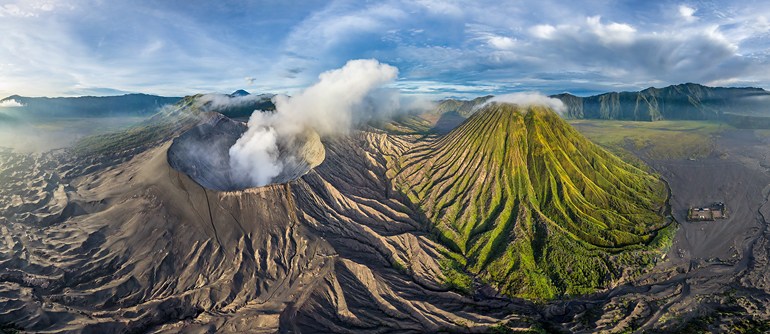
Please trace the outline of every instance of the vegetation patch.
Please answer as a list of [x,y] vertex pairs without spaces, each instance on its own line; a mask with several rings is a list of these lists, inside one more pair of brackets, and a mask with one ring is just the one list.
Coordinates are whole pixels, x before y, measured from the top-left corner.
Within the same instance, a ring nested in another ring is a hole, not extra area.
[[664,183],[656,176],[626,162],[585,138],[555,113],[542,107],[523,108],[508,104],[492,104],[473,114],[463,125],[441,137],[427,137],[403,156],[390,172],[396,187],[421,209],[436,228],[439,241],[455,254],[442,263],[447,285],[459,290],[468,290],[472,281],[461,273],[467,273],[509,295],[535,300],[542,300],[591,293],[604,288],[621,277],[635,271],[629,268],[645,268],[653,264],[670,242],[674,228],[663,215],[667,193]]
[[732,126],[714,121],[662,121],[650,122],[599,120],[570,120],[569,123],[591,140],[619,155],[626,160],[633,160],[635,156],[628,151],[636,152],[653,159],[695,159],[707,157],[714,152],[714,138],[724,131],[732,128]]

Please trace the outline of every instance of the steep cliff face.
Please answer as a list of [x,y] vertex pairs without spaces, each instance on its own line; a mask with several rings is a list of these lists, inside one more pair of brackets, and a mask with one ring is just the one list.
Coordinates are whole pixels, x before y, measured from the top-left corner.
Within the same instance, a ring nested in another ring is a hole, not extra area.
[[[688,83],[660,88],[651,87],[637,92],[610,92],[593,96],[581,97],[566,93],[549,96],[561,100],[566,106],[565,118],[574,119],[599,119],[645,121],[670,120],[722,120],[743,127],[752,127],[752,124],[762,124],[763,128],[769,121],[763,118],[770,117],[770,93],[760,88],[737,88],[709,87],[697,84]],[[433,112],[439,114],[456,113],[466,118],[476,112],[478,106],[489,100],[493,96],[485,96],[470,100],[458,100],[450,99],[441,101]]]
[[605,119],[645,121],[668,120],[705,120],[730,119],[732,114],[767,116],[770,111],[770,93],[758,88],[735,88],[709,87],[689,83],[659,88],[650,88],[637,92],[613,92],[587,97],[579,97],[569,94],[561,94],[551,96],[562,100],[567,107],[568,118]]
[[551,98],[556,98],[562,101],[566,107],[565,116],[566,118],[575,119],[580,119],[585,118],[584,107],[583,102],[583,98],[567,93],[561,93],[563,94],[552,95]]

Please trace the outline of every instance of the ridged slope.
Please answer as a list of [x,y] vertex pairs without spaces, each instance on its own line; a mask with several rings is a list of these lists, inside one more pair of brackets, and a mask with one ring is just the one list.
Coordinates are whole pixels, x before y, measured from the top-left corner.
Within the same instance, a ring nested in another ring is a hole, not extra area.
[[770,93],[758,88],[737,88],[709,87],[697,84],[688,83],[660,88],[649,88],[636,92],[612,92],[586,97],[579,97],[569,94],[562,94],[551,96],[561,100],[567,107],[566,115],[570,118],[603,119],[647,121],[655,121],[663,119],[672,120],[709,120],[724,119],[731,120],[732,114],[745,114],[766,115],[766,100]]
[[444,243],[458,254],[456,264],[509,294],[533,298],[550,298],[563,294],[581,294],[605,286],[620,275],[617,254],[625,250],[640,250],[653,240],[666,221],[661,215],[666,193],[664,184],[655,177],[624,162],[584,138],[553,112],[543,107],[524,108],[509,104],[491,104],[475,114],[459,127],[440,139],[417,147],[404,156],[395,181],[398,188],[423,210],[428,220],[434,223]]

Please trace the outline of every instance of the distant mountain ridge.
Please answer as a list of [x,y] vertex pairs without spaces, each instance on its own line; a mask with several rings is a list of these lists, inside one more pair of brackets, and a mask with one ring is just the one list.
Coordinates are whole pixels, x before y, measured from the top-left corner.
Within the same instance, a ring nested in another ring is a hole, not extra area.
[[97,97],[93,96],[71,97],[28,97],[13,95],[3,99],[0,102],[15,101],[23,106],[12,108],[16,113],[36,117],[96,117],[119,116],[138,116],[154,114],[162,106],[176,103],[180,101],[181,97],[167,97],[144,94],[124,94],[126,95]]
[[580,97],[566,93],[550,96],[561,100],[567,106],[566,117],[571,118],[628,120],[643,121],[672,120],[715,120],[729,118],[730,114],[761,116],[770,116],[770,93],[760,88],[749,87],[739,88],[710,87],[692,83],[687,83],[660,88],[651,87],[637,92],[612,92],[586,97]]
[[[762,88],[748,87],[735,88],[731,87],[710,87],[693,83],[686,83],[659,88],[651,87],[640,91],[630,92],[611,92],[585,97],[564,93],[549,96],[560,100],[566,105],[563,117],[573,119],[598,119],[644,121],[673,120],[721,120],[740,127],[755,127],[770,128],[770,93]],[[439,102],[433,112],[441,114],[449,112],[455,112],[467,118],[476,111],[476,107],[490,100],[490,95],[469,100],[446,99]]]
[[486,96],[478,97],[471,100],[465,100],[447,99],[439,101],[434,109],[434,113],[441,114],[448,112],[455,112],[466,118],[475,112],[476,107],[485,103],[493,97],[491,94]]

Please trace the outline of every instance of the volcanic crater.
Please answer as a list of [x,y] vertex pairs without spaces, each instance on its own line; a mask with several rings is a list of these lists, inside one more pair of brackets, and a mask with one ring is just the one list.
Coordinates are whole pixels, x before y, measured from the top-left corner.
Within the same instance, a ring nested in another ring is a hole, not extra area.
[[307,129],[296,137],[289,139],[280,139],[277,144],[279,153],[278,159],[282,166],[281,172],[265,185],[257,184],[247,176],[234,173],[230,165],[230,157],[229,150],[248,129],[247,124],[234,120],[222,115],[213,118],[194,127],[174,139],[167,153],[168,161],[171,167],[185,174],[202,186],[209,189],[219,191],[234,191],[274,184],[288,183],[301,177],[323,162],[325,155],[325,149],[318,134],[313,129]]

